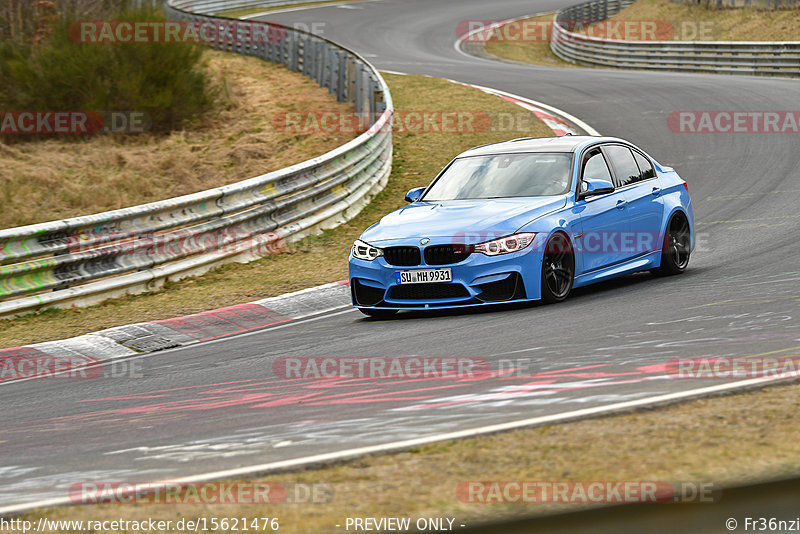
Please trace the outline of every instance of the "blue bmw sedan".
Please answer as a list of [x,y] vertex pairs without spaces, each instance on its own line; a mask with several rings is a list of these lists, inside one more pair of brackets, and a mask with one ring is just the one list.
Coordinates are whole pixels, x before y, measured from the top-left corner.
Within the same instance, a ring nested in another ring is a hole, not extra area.
[[670,167],[663,166],[638,147],[622,139],[606,137],[568,136],[547,138],[525,138],[472,148],[455,157],[428,186],[410,190],[404,199],[410,204],[389,214],[363,232],[350,251],[349,274],[353,305],[367,315],[384,318],[402,310],[425,310],[532,300],[554,303],[566,299],[572,288],[643,270],[663,275],[677,274],[686,270],[695,241],[693,210],[686,182]]

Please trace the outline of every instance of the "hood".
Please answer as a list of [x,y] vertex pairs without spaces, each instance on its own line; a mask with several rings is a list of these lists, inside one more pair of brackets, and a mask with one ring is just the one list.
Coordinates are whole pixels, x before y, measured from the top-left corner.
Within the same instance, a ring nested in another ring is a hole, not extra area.
[[362,234],[361,239],[373,244],[391,240],[418,238],[460,237],[476,242],[513,233],[526,224],[542,216],[566,205],[566,195],[561,196],[460,200],[422,202],[415,202],[388,214]]

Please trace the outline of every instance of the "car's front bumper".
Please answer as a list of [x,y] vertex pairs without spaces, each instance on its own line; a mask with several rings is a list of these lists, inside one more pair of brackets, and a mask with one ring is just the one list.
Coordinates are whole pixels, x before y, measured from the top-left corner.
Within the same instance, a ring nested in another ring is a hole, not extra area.
[[[447,265],[427,265],[423,259],[419,266],[397,266],[388,264],[383,256],[371,261],[357,259],[350,256],[349,273],[353,305],[360,308],[401,309],[414,309],[418,310],[483,305],[526,300],[538,300],[541,296],[540,290],[542,253],[534,246],[530,246],[523,251],[492,257],[477,253],[470,254],[464,261]],[[436,284],[398,284],[396,273],[401,271],[448,268],[452,271],[452,282]]]

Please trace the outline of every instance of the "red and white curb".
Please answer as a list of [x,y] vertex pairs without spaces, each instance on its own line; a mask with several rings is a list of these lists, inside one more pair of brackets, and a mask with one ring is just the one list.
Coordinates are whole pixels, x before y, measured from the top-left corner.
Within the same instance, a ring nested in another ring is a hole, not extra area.
[[350,305],[350,289],[347,281],[340,281],[261,300],[180,317],[120,326],[67,339],[34,344],[0,350],[0,382],[28,377],[49,377],[63,369],[71,371],[103,361],[178,347],[235,335],[336,310]]
[[[581,133],[568,122],[558,117],[553,113],[547,111],[538,103],[520,96],[490,88],[474,85],[453,80],[448,80],[455,83],[482,91],[482,92],[496,96],[502,99],[513,103],[531,112],[545,123],[553,132],[556,136],[563,136],[568,134],[577,135]],[[587,124],[580,122],[584,125],[583,129],[588,128],[587,132],[590,131],[597,132]],[[557,110],[560,115],[566,115],[564,111]],[[593,133],[589,135],[598,135],[598,133]],[[550,109],[556,111],[551,106]]]
[[[597,136],[601,135],[597,130],[584,121],[567,112],[553,106],[512,93],[493,88],[468,83],[448,78],[438,78],[463,86],[475,89],[513,103],[531,112],[539,118],[559,137],[567,134]],[[382,72],[395,75],[407,76],[407,73],[387,70],[382,70]],[[438,77],[425,75],[432,78]]]

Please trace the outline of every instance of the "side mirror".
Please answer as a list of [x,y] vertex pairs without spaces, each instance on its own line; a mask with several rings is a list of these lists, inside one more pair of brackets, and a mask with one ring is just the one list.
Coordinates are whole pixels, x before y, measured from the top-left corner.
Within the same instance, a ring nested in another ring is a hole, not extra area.
[[406,193],[405,197],[405,201],[410,203],[415,202],[421,197],[426,187],[418,187],[410,190]]
[[589,179],[584,179],[581,183],[581,191],[578,198],[583,199],[592,196],[614,192],[615,186],[609,181],[601,179],[595,179],[591,178]]

